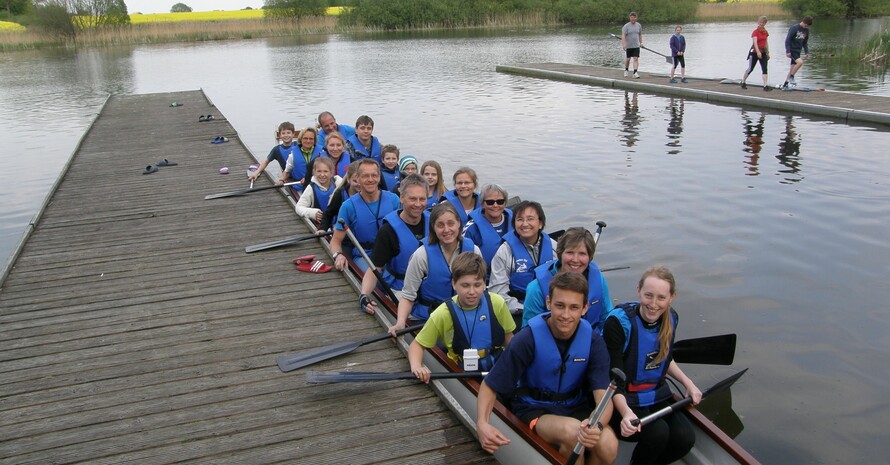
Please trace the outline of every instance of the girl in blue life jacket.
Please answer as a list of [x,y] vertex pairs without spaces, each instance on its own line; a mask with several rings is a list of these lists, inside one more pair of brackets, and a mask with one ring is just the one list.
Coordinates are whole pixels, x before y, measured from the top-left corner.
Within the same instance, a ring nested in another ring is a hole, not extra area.
[[390,329],[392,334],[406,326],[409,316],[416,320],[427,320],[431,311],[444,301],[454,296],[451,281],[451,263],[461,252],[472,252],[481,255],[480,250],[470,240],[463,238],[461,232],[462,228],[457,210],[448,201],[434,207],[430,215],[429,235],[411,257],[405,275],[404,284],[398,307],[398,320]]
[[334,165],[332,160],[327,157],[322,157],[313,162],[313,175],[309,187],[305,189],[295,208],[298,215],[312,221],[317,225],[321,223],[325,211],[337,187],[343,184],[344,180],[339,176],[333,176]]
[[427,181],[428,187],[428,197],[427,208],[431,209],[438,204],[440,198],[445,194],[446,190],[442,173],[442,169],[438,162],[430,160],[425,162],[421,165],[420,174]]
[[673,400],[669,386],[664,382],[667,374],[683,385],[687,396],[692,398],[694,404],[698,404],[703,393],[672,359],[672,348],[679,316],[670,305],[676,296],[676,282],[670,271],[664,267],[653,267],[644,272],[636,288],[640,301],[618,305],[607,318],[604,330],[604,337],[610,356],[610,367],[621,369],[626,375],[626,382],[621,382],[613,400],[615,412],[610,423],[622,440],[637,442],[630,462],[636,464],[654,464],[671,463],[684,457],[694,445],[695,437],[692,425],[683,414],[668,415],[644,426],[633,426],[631,422],[670,405]]

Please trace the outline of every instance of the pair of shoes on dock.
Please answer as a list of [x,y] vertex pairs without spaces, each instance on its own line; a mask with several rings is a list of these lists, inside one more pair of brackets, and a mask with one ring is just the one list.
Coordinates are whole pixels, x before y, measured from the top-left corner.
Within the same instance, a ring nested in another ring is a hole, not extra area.
[[679,80],[679,81],[675,78],[671,78],[669,82],[672,83],[676,83],[680,82],[684,83],[688,83],[688,82],[687,78],[684,77]]
[[149,174],[153,174],[151,173],[157,172],[159,167],[175,166],[179,163],[171,162],[165,158],[154,165],[148,165],[143,171],[143,175]]
[[229,139],[223,136],[218,136],[211,140],[211,143],[215,144],[219,144],[224,143],[229,141]]
[[211,121],[215,119],[213,115],[211,114],[207,114],[209,115],[200,115],[198,119],[199,122],[204,122]]

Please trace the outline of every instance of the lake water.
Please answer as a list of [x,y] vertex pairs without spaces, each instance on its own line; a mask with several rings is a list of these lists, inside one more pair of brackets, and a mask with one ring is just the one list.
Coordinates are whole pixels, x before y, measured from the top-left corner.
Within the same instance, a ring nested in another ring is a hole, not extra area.
[[[736,332],[740,338],[734,367],[686,366],[702,388],[742,367],[752,368],[732,391],[732,405],[745,427],[721,413],[720,423],[765,464],[885,462],[890,446],[884,438],[888,407],[890,324],[885,305],[890,297],[890,248],[886,239],[890,214],[890,133],[885,127],[851,126],[836,121],[495,73],[495,65],[547,61],[618,66],[622,57],[617,41],[605,35],[616,28],[542,29],[448,33],[340,35],[242,41],[0,54],[0,259],[8,256],[109,93],[152,93],[202,88],[232,123],[247,146],[261,157],[274,145],[273,131],[284,119],[305,127],[324,109],[350,124],[360,113],[373,116],[381,142],[398,144],[404,153],[441,162],[448,174],[460,165],[474,166],[483,182],[501,182],[512,194],[543,202],[552,229],[608,221],[596,258],[599,265],[632,267],[607,274],[613,299],[632,300],[638,275],[651,264],[667,264],[679,278],[680,338]],[[688,75],[740,78],[753,23],[721,23],[686,26]],[[798,76],[803,85],[890,96],[887,72],[864,67],[844,68],[825,57],[809,62]],[[818,55],[823,46],[866,37],[890,22],[886,20],[816,22],[811,48]],[[647,26],[646,45],[666,52],[671,26]],[[772,50],[779,50],[790,22],[770,22]],[[642,72],[668,72],[662,58],[643,52]],[[782,58],[770,62],[772,81],[778,83],[788,68]],[[122,156],[133,156],[135,170],[152,161],[129,153],[122,139]]]

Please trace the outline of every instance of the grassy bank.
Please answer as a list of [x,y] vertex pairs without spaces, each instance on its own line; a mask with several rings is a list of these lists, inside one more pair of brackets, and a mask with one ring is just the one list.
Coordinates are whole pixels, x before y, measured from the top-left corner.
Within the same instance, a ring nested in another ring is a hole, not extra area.
[[696,12],[695,19],[697,22],[720,21],[749,21],[755,24],[758,17],[765,14],[770,20],[781,19],[788,19],[793,17],[793,13],[789,10],[785,10],[780,2],[754,2],[700,3]]
[[882,31],[859,44],[849,45],[828,49],[825,53],[831,55],[833,60],[840,62],[851,64],[859,64],[870,65],[882,68],[887,68],[890,63],[890,31]]

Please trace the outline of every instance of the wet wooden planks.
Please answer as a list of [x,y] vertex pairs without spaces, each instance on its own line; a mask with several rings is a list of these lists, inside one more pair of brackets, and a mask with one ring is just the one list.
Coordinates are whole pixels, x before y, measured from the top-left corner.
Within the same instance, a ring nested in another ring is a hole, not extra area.
[[[0,463],[188,463],[492,463],[471,435],[426,386],[403,382],[317,386],[305,383],[302,371],[282,375],[274,364],[275,356],[383,332],[376,320],[357,314],[357,294],[340,273],[300,274],[290,262],[293,257],[312,253],[325,257],[318,241],[247,255],[244,246],[308,232],[284,198],[273,190],[241,197],[204,201],[204,195],[247,187],[244,173],[252,158],[222,114],[199,91],[112,97],[96,120],[22,246],[0,289]],[[367,345],[347,356],[325,362],[311,369],[407,370],[403,355],[389,343]],[[142,170],[164,158],[179,163],[145,176]],[[214,114],[214,121],[198,123],[198,115]],[[210,144],[217,135],[231,139],[225,144]],[[230,175],[217,174],[222,166],[230,167]]]
[[626,90],[675,95],[716,103],[758,107],[804,115],[808,114],[832,118],[851,123],[866,123],[890,125],[890,98],[849,92],[806,90],[805,84],[798,85],[798,90],[789,92],[778,90],[766,93],[759,84],[760,76],[751,76],[747,90],[741,89],[737,82],[739,77],[734,77],[735,84],[720,83],[724,79],[702,79],[690,78],[688,83],[669,84],[667,75],[640,73],[640,80],[623,76],[623,70],[593,66],[558,63],[530,63],[514,65],[498,65],[495,70],[501,72],[539,78],[559,80]]

